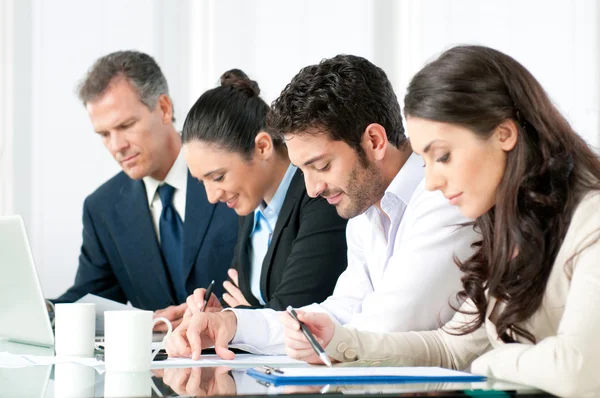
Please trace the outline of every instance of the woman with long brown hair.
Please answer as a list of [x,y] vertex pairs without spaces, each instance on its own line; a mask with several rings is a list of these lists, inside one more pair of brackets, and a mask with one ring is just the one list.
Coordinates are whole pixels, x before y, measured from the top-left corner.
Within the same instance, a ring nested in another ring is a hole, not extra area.
[[[473,219],[482,236],[472,257],[458,265],[463,272],[463,290],[459,295],[464,302],[452,321],[436,331],[384,334],[362,332],[336,325],[324,314],[303,314],[299,315],[323,343],[329,356],[338,361],[404,366],[440,366],[458,369],[470,368],[473,373],[530,385],[561,395],[576,395],[600,389],[600,344],[598,337],[600,326],[600,158],[575,132],[553,104],[537,80],[518,62],[501,52],[481,46],[459,46],[451,49],[423,68],[411,81],[405,99],[405,116],[413,150],[423,156],[428,190],[439,190],[468,217]],[[290,356],[318,363],[318,359],[292,319],[285,316],[287,349]]]

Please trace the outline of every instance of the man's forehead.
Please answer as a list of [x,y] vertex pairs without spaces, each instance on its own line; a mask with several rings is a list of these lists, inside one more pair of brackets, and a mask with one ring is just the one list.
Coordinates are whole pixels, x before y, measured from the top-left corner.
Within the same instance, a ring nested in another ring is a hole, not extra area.
[[286,143],[288,148],[288,155],[292,163],[299,167],[306,167],[323,159],[330,159],[338,152],[336,148],[336,141],[334,141],[326,135],[299,135],[295,136],[291,136],[286,139]]
[[86,103],[86,108],[92,122],[96,130],[101,129],[108,129],[127,121],[135,116],[138,109],[142,105],[136,93],[132,91],[128,82],[122,80],[110,84],[106,91],[101,95]]
[[303,156],[309,155],[313,155],[318,152],[322,152],[328,148],[330,144],[330,140],[327,136],[320,134],[316,135],[312,134],[286,134],[284,137],[286,145],[294,151]]
[[88,115],[95,130],[99,131],[112,128],[117,126],[135,117],[135,113],[130,107],[124,106],[119,106],[115,104],[114,106],[100,107],[97,108],[92,105],[87,105]]

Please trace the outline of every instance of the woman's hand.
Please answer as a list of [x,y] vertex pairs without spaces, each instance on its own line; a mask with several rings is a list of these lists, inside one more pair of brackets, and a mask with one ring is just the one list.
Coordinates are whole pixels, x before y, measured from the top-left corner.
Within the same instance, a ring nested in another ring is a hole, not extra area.
[[235,269],[228,269],[228,276],[232,279],[233,283],[226,281],[222,284],[227,292],[223,296],[224,301],[231,307],[244,306],[250,306],[249,302],[247,301],[239,288],[238,274]]

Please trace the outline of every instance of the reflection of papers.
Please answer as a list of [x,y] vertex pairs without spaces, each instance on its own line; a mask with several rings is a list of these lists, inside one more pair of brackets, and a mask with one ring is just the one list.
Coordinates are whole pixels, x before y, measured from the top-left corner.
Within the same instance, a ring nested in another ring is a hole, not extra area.
[[136,308],[129,305],[127,305],[107,299],[92,294],[88,294],[75,302],[80,303],[91,303],[95,304],[96,318],[96,335],[103,335],[104,329],[104,311],[123,310],[137,310]]

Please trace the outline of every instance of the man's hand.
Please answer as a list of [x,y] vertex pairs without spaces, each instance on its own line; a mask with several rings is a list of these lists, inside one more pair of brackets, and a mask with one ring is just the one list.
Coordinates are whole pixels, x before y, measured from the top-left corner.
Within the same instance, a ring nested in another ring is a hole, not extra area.
[[246,306],[250,306],[249,302],[247,301],[239,288],[238,272],[234,269],[228,269],[228,276],[232,279],[233,283],[226,281],[222,284],[227,292],[223,296],[224,301],[231,307],[236,307],[241,305]]
[[[177,306],[170,306],[164,309],[158,310],[154,312],[154,318],[162,317],[167,318],[171,323],[174,330],[180,323],[183,319],[184,314],[187,308],[187,303],[182,304]],[[161,322],[154,326],[153,332],[167,332],[168,328],[165,323]]]
[[187,305],[187,309],[185,313],[184,317],[190,317],[197,313],[201,312],[204,307],[204,312],[220,312],[223,308],[216,296],[217,295],[211,294],[205,309],[204,306],[204,297],[206,293],[206,289],[202,288],[198,288],[186,299]]
[[[286,352],[289,357],[315,364],[321,364],[322,362],[304,335],[298,322],[293,319],[287,312],[280,313],[280,320],[284,327],[284,340]],[[300,310],[296,310],[299,320],[303,322],[309,329],[322,347],[325,349],[333,337],[335,330],[335,324],[331,318],[326,314],[322,313],[306,313]]]
[[232,396],[236,396],[236,387],[235,382],[228,372],[229,368],[220,366],[215,368],[209,367],[177,368],[166,368],[164,371],[163,382],[171,387],[176,394],[183,396],[224,396],[222,395]]
[[191,317],[184,318],[183,322],[172,333],[166,344],[166,350],[170,357],[190,357],[194,360],[199,360],[202,349],[210,347],[214,345],[216,354],[223,359],[230,360],[235,358],[235,354],[228,349],[228,345],[235,335],[237,327],[237,318],[232,311],[226,311],[215,313],[197,313]]

